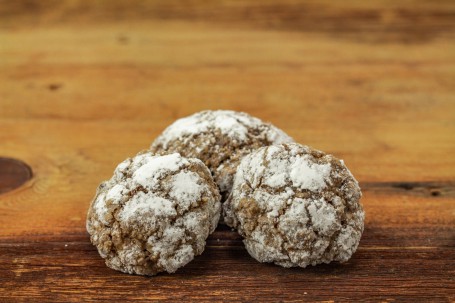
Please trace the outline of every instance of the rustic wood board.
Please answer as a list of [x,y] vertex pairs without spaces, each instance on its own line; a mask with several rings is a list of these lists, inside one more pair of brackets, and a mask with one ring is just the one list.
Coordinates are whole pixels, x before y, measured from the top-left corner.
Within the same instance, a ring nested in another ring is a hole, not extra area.
[[[0,302],[58,302],[150,300],[221,301],[455,301],[455,2],[451,1],[289,1],[186,1],[178,5],[163,1],[0,1],[0,157],[19,158],[31,167],[34,177],[19,188],[0,195]],[[90,242],[84,226],[87,208],[99,182],[110,177],[117,163],[143,149],[169,124],[176,119],[200,110],[221,108],[245,111],[277,125],[301,142],[343,158],[360,182],[364,193],[362,201],[366,212],[366,227],[359,249],[349,262],[298,269],[286,269],[268,264],[260,264],[249,257],[236,233],[222,226],[209,238],[205,253],[174,274],[145,277],[122,274],[107,268]],[[0,161],[0,185],[12,187],[26,168],[12,169]]]

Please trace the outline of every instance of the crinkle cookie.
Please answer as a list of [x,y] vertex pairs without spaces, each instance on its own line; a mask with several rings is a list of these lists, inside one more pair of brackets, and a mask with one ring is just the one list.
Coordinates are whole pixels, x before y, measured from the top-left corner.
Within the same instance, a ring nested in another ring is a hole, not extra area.
[[242,159],[236,174],[231,196],[223,205],[225,216],[225,223],[234,228],[244,237],[244,243],[251,256],[261,262],[271,262],[286,267],[314,265],[333,261],[346,262],[357,249],[364,226],[364,212],[360,203],[361,193],[358,183],[342,161],[332,156],[299,144],[292,143],[260,148]]
[[178,120],[168,127],[151,145],[151,150],[156,153],[163,154],[171,152],[178,152],[187,157],[199,158],[207,165],[220,189],[224,201],[227,197],[231,190],[234,176],[238,165],[243,157],[259,147],[288,142],[293,142],[292,138],[271,124],[264,122],[245,113],[225,110],[203,111]]
[[154,156],[149,151],[123,161],[118,165],[111,179],[100,184],[95,197],[89,209],[86,226],[92,241],[105,261],[107,266],[123,272],[144,275],[153,275],[164,271],[172,273],[189,262],[204,251],[206,237],[216,229],[220,214],[220,195],[207,167],[199,159],[187,159],[176,153],[163,156]]

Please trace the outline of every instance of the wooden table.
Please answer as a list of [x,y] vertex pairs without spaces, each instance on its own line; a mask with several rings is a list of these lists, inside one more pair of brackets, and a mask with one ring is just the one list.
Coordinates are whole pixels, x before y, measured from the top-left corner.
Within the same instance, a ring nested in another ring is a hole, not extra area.
[[[59,302],[179,300],[192,301],[268,301],[455,301],[455,1],[308,1],[185,1],[178,5],[163,1],[1,1],[0,6],[0,157],[10,157],[26,162],[34,174],[28,181],[29,167],[6,160],[0,162],[0,302],[19,302],[55,301]],[[300,142],[343,158],[361,184],[366,215],[365,230],[359,249],[349,262],[298,269],[288,269],[256,262],[246,252],[238,235],[222,225],[209,239],[205,252],[175,274],[146,277],[123,274],[107,268],[90,241],[85,229],[86,210],[99,182],[110,177],[117,163],[147,147],[162,130],[176,119],[203,109],[230,109],[244,111],[276,124]]]

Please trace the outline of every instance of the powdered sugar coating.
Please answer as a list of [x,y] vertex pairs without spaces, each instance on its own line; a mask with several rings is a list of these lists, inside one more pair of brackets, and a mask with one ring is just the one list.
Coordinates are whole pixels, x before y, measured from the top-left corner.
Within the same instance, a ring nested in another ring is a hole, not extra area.
[[361,192],[357,182],[342,161],[324,153],[296,143],[291,143],[261,148],[242,159],[236,174],[231,195],[223,206],[225,215],[224,220],[226,224],[237,229],[244,238],[244,243],[250,255],[261,262],[272,262],[285,267],[314,265],[334,261],[346,262],[357,249],[363,229],[364,213],[360,202]]
[[118,165],[112,178],[100,185],[88,213],[87,222],[87,230],[91,236],[91,240],[109,267],[128,273],[151,275],[164,271],[171,273],[185,265],[204,250],[206,237],[216,228],[220,214],[220,195],[207,167],[199,159],[187,159],[176,153],[163,156],[158,156],[146,152],[124,161]]
[[270,124],[262,121],[245,113],[226,110],[218,110],[216,111],[205,111],[177,120],[171,125],[152,143],[151,150],[156,153],[162,154],[178,152],[187,157],[193,157],[201,159],[211,171],[223,197],[227,197],[231,190],[235,171],[240,161],[243,157],[259,147],[289,142],[294,140],[281,130]]

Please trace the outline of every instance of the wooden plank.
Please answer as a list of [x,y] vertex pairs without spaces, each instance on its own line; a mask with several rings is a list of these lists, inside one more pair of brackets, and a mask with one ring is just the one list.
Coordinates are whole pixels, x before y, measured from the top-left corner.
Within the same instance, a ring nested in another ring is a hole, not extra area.
[[[63,0],[58,2],[34,1],[5,2],[0,8],[0,14],[3,18],[2,26],[6,28],[19,28],[35,25],[76,24],[80,26],[87,24],[91,26],[113,21],[117,22],[135,20],[183,20],[189,23],[212,23],[234,26],[244,26],[257,27],[263,30],[273,29],[285,31],[305,31],[339,36],[359,41],[378,43],[393,42],[404,42],[408,43],[425,42],[441,35],[453,35],[455,8],[453,1],[447,0],[438,1],[437,4],[426,1],[408,1],[378,0],[368,1],[354,0],[338,3],[328,0],[315,0],[305,1],[287,0],[283,1],[267,0],[259,2],[253,0],[241,1],[188,1],[180,3],[158,0],[147,2],[140,0],[133,0],[126,3],[120,0],[100,0],[94,4],[88,5],[82,1]],[[129,39],[121,39],[125,42]]]
[[[173,118],[168,118],[160,120],[152,119],[136,122],[103,120],[99,122],[52,120],[21,120],[20,124],[14,119],[0,120],[0,127],[4,130],[0,135],[3,156],[18,157],[29,164],[37,175],[38,183],[40,175],[47,176],[54,174],[49,170],[70,169],[97,171],[99,175],[84,177],[82,181],[93,189],[102,180],[110,177],[117,163],[147,147]],[[364,182],[433,181],[447,181],[454,180],[455,157],[451,157],[455,151],[455,146],[450,127],[443,127],[445,122],[433,127],[438,133],[433,135],[429,130],[425,132],[411,132],[411,126],[400,124],[387,131],[382,127],[384,133],[375,134],[376,130],[337,129],[332,125],[332,129],[304,127],[300,131],[289,127],[284,118],[271,120],[290,134],[298,141],[333,154],[345,160],[348,166],[359,180]],[[80,175],[68,175],[69,179],[80,178]],[[57,180],[66,184],[68,179]],[[34,146],[34,151],[30,150],[29,146]],[[260,112],[251,114],[261,116]],[[86,140],[89,133],[91,140]],[[35,136],[28,136],[33,132]],[[294,123],[299,123],[297,118]]]
[[[299,141],[333,153],[345,159],[361,181],[420,181],[453,179],[455,143],[452,139],[455,132],[455,103],[453,98],[455,83],[455,45],[444,38],[410,48],[408,44],[384,44],[359,43],[344,39],[335,40],[309,33],[291,33],[211,27],[170,22],[129,23],[127,34],[131,41],[126,46],[116,40],[127,24],[106,24],[90,30],[65,26],[46,28],[29,31],[24,29],[2,32],[0,40],[4,41],[1,53],[0,91],[1,105],[0,118],[4,118],[2,139],[11,141],[10,131],[26,134],[30,128],[47,132],[54,127],[65,140],[62,128],[76,128],[87,125],[84,131],[92,133],[94,128],[100,128],[94,141],[105,140],[110,146],[119,138],[107,137],[106,133],[122,137],[122,143],[132,148],[118,156],[113,163],[133,154],[140,148],[145,148],[161,130],[175,119],[203,109],[225,108],[248,111],[283,128]],[[134,127],[135,137],[124,138],[125,132],[132,136],[127,127]],[[18,127],[15,119],[22,119],[22,129],[10,130]],[[18,153],[16,146],[10,153]],[[397,163],[407,168],[400,169]]]
[[[2,255],[1,270],[3,282],[0,288],[3,298],[13,297],[27,299],[52,298],[53,301],[74,301],[97,298],[106,300],[135,299],[142,301],[153,299],[174,299],[199,300],[232,299],[248,301],[257,300],[329,300],[334,298],[338,300],[359,298],[359,291],[366,298],[377,301],[389,299],[402,300],[418,296],[422,299],[440,300],[453,297],[453,270],[448,270],[454,261],[453,249],[441,248],[430,250],[426,249],[402,250],[359,250],[350,262],[340,265],[324,265],[303,269],[286,269],[276,266],[258,263],[249,257],[244,249],[238,249],[222,247],[208,247],[204,254],[173,275],[161,275],[151,278],[127,275],[108,269],[99,258],[92,246],[85,241],[81,243],[46,243],[30,246],[19,245],[9,248],[1,248]],[[22,251],[21,257],[17,256],[18,249]],[[13,262],[4,262],[5,257]],[[425,270],[420,264],[426,263]]]
[[[0,5],[0,157],[12,157],[26,162],[33,171],[33,178],[19,188],[0,195],[0,302],[52,301],[57,302],[150,300],[221,301],[424,301],[455,301],[455,61],[455,1],[329,1],[206,1],[198,0],[181,2],[100,0],[93,2],[63,0],[59,1],[3,1]],[[89,241],[85,228],[85,214],[98,182],[110,177],[117,163],[145,148],[168,125],[178,118],[200,110],[220,108],[245,111],[278,125],[298,141],[342,157],[360,182],[364,195],[362,200],[366,213],[365,231],[358,251],[348,263],[324,265],[302,269],[288,269],[256,262],[245,251],[240,236],[221,225],[208,240],[205,253],[173,275],[162,274],[151,278],[123,274],[107,268]],[[13,175],[0,174],[0,184],[11,184]]]
[[[37,235],[51,235],[56,237],[62,234],[84,234],[86,213],[91,199],[94,194],[85,183],[78,184],[78,180],[68,180],[63,183],[59,183],[49,177],[45,177],[46,183],[42,184],[34,183],[33,188],[4,195],[0,201],[0,222],[3,227],[0,237],[10,238],[21,234],[31,238]],[[418,245],[424,246],[432,241],[431,233],[441,228],[452,229],[453,234],[454,215],[452,211],[454,207],[455,187],[453,183],[442,184],[438,183],[423,184],[412,189],[403,189],[393,185],[375,183],[362,185],[364,196],[362,200],[366,214],[366,225],[372,228],[402,228],[406,229],[411,228],[422,230],[429,229],[425,236],[431,236],[417,239],[411,238],[407,240],[422,242]],[[61,178],[65,176],[64,170],[57,172]],[[445,240],[446,246],[450,241],[450,237]],[[80,175],[81,180],[88,175]],[[403,246],[415,246],[415,244],[407,244]],[[53,189],[58,186],[59,190]]]

